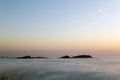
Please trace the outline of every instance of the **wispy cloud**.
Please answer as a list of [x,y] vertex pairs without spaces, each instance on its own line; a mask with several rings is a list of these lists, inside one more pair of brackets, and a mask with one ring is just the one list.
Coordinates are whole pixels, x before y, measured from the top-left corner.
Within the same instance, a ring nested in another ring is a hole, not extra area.
[[109,14],[106,13],[109,8],[110,8],[111,4],[109,3],[107,3],[105,7],[97,9],[96,12],[96,13],[98,16],[92,23],[92,25],[95,25],[102,21],[104,18],[105,20],[105,17]]
[[94,25],[98,23],[104,19],[106,15],[105,14],[101,16],[91,23],[93,24],[94,24]]
[[96,14],[98,14],[99,15],[97,19],[92,22],[93,25],[94,23],[94,25],[99,23],[100,22],[105,18],[106,14],[105,12],[106,8],[100,8],[102,9],[98,9]]

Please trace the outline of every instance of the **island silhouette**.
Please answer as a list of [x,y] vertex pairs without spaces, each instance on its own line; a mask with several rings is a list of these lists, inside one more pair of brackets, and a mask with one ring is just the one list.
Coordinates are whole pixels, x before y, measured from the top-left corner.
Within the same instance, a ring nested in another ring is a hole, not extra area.
[[[27,56],[17,57],[2,57],[4,56],[0,57],[2,60],[2,58],[5,59],[3,58],[10,59],[48,59],[48,57],[39,56],[35,57],[29,56],[31,55],[25,55]],[[94,58],[90,55],[80,55],[69,57],[71,56],[67,55],[66,55],[59,57],[60,59],[65,58],[69,59],[70,58],[70,59],[77,58]]]
[[90,55],[80,55],[69,57],[71,56],[66,55],[59,58],[94,58]]
[[43,60],[43,58],[47,59],[47,57],[34,57],[27,55],[26,56],[20,57],[16,57],[16,59],[31,59],[42,58]]

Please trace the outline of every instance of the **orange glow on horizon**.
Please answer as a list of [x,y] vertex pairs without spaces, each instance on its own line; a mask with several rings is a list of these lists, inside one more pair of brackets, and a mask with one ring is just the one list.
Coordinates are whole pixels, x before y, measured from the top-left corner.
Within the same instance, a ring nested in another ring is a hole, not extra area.
[[49,43],[43,42],[21,42],[17,43],[19,42],[15,42],[13,43],[1,44],[0,49],[3,50],[1,49],[6,50],[4,49],[9,50],[58,50],[73,49],[79,49],[84,48],[88,49],[101,50],[120,50],[120,43],[116,42],[90,42],[92,43],[88,42],[90,43],[82,42],[77,43],[79,42],[72,43],[74,42],[67,42],[69,43],[63,42],[50,42],[52,43],[48,42]]

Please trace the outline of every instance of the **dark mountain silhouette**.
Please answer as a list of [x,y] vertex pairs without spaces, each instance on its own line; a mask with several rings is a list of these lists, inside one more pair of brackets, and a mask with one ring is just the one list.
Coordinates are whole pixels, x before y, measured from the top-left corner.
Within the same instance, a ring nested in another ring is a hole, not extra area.
[[66,55],[61,57],[59,58],[70,58],[70,56]]
[[41,58],[48,58],[46,57],[32,57],[28,55],[26,56],[20,57],[16,57],[16,59],[30,59]]
[[88,55],[80,55],[76,56],[71,57],[73,58],[94,58],[92,56]]
[[71,57],[67,55],[63,56],[59,58],[94,58],[90,55],[83,55],[73,56]]

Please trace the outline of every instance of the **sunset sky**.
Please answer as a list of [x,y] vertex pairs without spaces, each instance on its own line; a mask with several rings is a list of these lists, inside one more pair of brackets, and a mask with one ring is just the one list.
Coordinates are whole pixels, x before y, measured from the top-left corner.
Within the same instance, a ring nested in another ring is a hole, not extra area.
[[[92,50],[94,53],[94,55],[106,55],[104,54],[111,55],[120,55],[120,0],[0,0],[0,51],[1,51],[0,55],[3,55],[2,51],[8,51],[7,55],[13,55],[8,52],[11,51],[41,51],[36,55],[61,55],[60,51],[65,51],[66,49],[66,53],[71,53],[70,50],[75,51],[80,50],[78,51],[88,52]],[[22,53],[16,53],[17,55]],[[31,53],[32,56],[35,53]],[[58,51],[59,53],[56,52]]]

